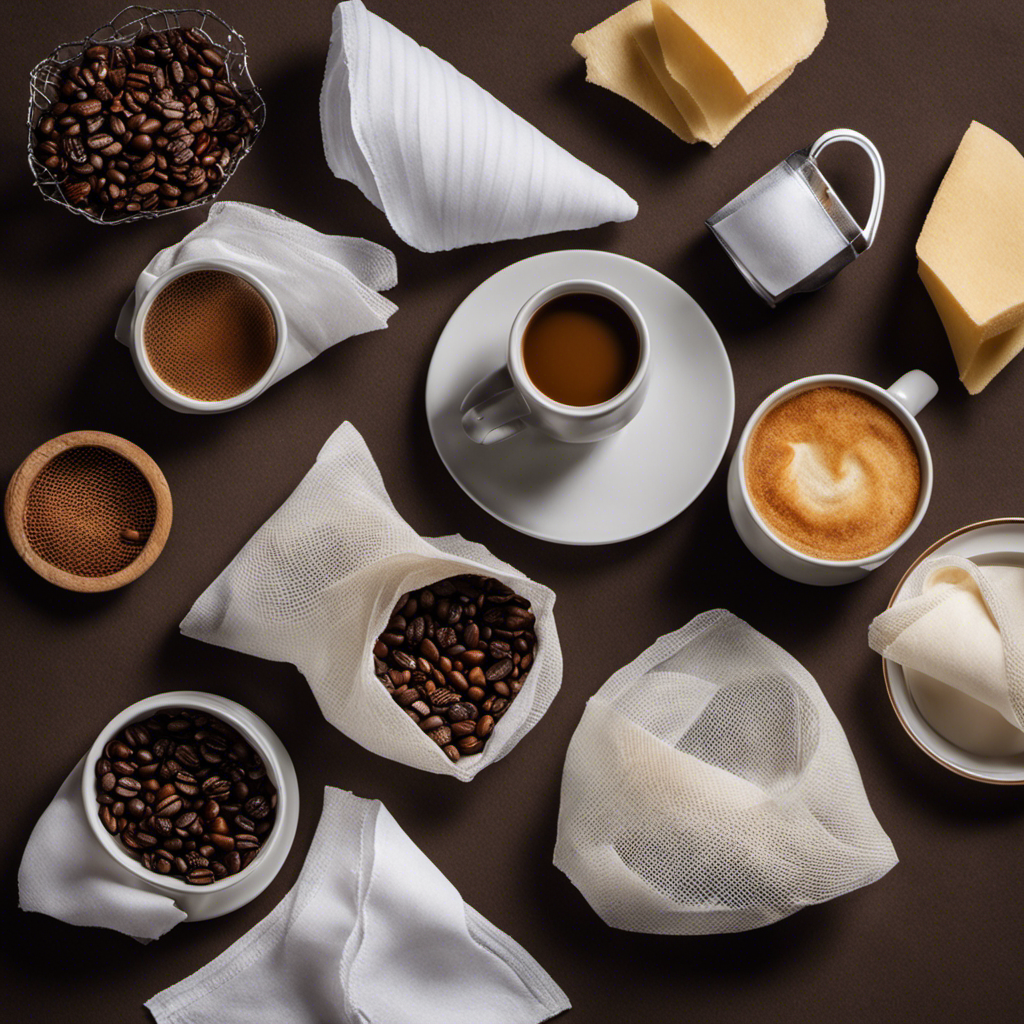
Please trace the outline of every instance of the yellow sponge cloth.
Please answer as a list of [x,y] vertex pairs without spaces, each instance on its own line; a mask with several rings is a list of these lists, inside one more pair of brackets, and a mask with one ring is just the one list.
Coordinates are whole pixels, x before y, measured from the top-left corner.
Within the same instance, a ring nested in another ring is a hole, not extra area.
[[1008,140],[978,122],[971,122],[934,199],[917,244],[919,272],[947,332],[962,381],[971,395],[980,392],[1024,347],[1024,157]]
[[716,147],[734,126],[788,77],[798,62],[809,56],[821,39],[828,24],[823,0],[660,0],[638,0],[594,28],[575,37],[572,47],[587,60],[587,79],[629,99],[663,123],[687,142],[704,141]]

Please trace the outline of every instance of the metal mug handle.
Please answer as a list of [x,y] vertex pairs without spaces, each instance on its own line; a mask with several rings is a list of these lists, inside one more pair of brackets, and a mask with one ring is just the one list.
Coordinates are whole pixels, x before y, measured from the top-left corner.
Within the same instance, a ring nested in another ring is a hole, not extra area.
[[860,147],[869,157],[873,170],[873,192],[871,209],[866,223],[861,229],[868,248],[872,244],[879,222],[885,193],[885,173],[881,155],[873,143],[864,135],[854,130],[841,128],[829,131],[816,140],[809,150],[809,157],[815,161],[820,153],[830,145],[836,142],[850,142]]

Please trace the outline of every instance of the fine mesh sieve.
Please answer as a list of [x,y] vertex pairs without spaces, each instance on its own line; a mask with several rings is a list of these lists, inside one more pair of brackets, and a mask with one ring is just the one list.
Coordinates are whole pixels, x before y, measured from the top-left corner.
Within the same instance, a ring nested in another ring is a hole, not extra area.
[[80,431],[56,437],[31,453],[13,475],[4,501],[7,530],[19,555],[37,573],[58,586],[77,591],[113,590],[137,578],[153,564],[164,546],[172,519],[172,504],[166,480],[156,464],[141,449],[120,437],[95,431]]
[[256,288],[241,277],[221,270],[198,270],[178,276],[159,291],[146,314],[142,333],[146,355],[154,372],[169,388],[193,400],[213,402],[234,398],[257,384],[270,368],[277,347],[277,330],[273,311]]

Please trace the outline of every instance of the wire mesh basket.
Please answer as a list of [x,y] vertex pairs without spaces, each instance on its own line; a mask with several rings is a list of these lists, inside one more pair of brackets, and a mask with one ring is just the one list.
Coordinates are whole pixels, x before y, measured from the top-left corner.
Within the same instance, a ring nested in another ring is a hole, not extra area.
[[[130,6],[82,40],[61,45],[34,67],[30,75],[30,94],[28,114],[28,160],[37,186],[43,197],[98,224],[123,224],[162,216],[209,203],[226,184],[254,143],[265,122],[265,104],[249,73],[245,42],[239,33],[211,11],[198,9],[175,9],[159,10],[138,6]],[[149,33],[169,31],[175,29],[196,30],[222,54],[227,80],[244,100],[254,125],[219,180],[210,183],[205,194],[170,208],[158,207],[125,213],[104,207],[97,214],[68,200],[63,187],[69,182],[66,171],[48,168],[38,157],[36,128],[40,119],[58,98],[62,69],[81,60],[87,49],[96,45],[127,46]]]

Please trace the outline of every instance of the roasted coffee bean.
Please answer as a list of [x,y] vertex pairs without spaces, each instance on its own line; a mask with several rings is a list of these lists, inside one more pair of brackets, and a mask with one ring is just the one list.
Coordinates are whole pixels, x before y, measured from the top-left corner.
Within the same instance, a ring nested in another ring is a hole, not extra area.
[[[390,620],[373,647],[374,670],[395,700],[429,738],[454,758],[482,750],[496,723],[522,685],[521,678],[533,660],[537,640],[531,630],[535,622],[529,601],[498,580],[467,574],[439,581],[413,594],[400,595]],[[221,114],[218,122],[225,128],[233,115]]]
[[[235,159],[246,150],[257,125],[248,101],[231,82],[224,53],[200,31],[196,31],[199,42],[186,43],[182,33],[177,43],[151,47],[137,44],[90,47],[81,57],[64,65],[56,84],[56,98],[36,121],[34,156],[58,182],[68,202],[107,220],[158,207],[169,209],[195,201],[223,181]],[[189,183],[188,191],[135,194],[135,188],[153,176],[153,164],[137,158],[167,153],[159,172],[179,171]],[[54,142],[58,131],[65,141],[79,139],[69,153],[43,147]],[[98,161],[88,164],[85,153],[94,153]],[[132,159],[122,161],[123,146]]]
[[[211,872],[216,879],[243,869],[255,856],[274,823],[277,795],[258,753],[229,726],[200,712],[162,713],[126,728],[107,748],[94,767],[100,816],[104,827],[149,870],[180,875],[189,881],[192,871]],[[228,762],[217,774],[211,774],[211,763]],[[194,884],[210,884],[203,873]],[[211,793],[225,799],[222,804]],[[225,802],[234,795],[236,803]]]
[[207,885],[215,881],[215,875],[209,868],[203,867],[191,869],[187,874],[186,879],[190,884],[197,885]]

